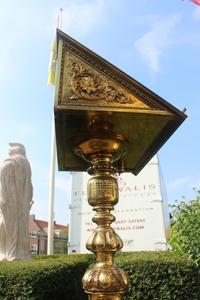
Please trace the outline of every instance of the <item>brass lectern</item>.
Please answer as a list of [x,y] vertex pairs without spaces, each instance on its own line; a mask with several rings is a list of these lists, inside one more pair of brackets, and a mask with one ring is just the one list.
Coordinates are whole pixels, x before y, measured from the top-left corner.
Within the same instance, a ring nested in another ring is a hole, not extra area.
[[88,201],[96,213],[93,219],[97,226],[87,243],[86,248],[96,254],[96,264],[87,271],[83,278],[83,287],[90,300],[122,300],[128,286],[128,276],[112,262],[115,253],[122,248],[123,244],[120,238],[112,228],[111,224],[115,219],[111,212],[118,201],[118,185],[114,173],[131,172],[136,176],[184,120],[186,115],[135,80],[58,29],[57,34],[57,48],[58,52],[56,77],[55,114],[56,135],[59,171],[86,171],[93,176],[88,182]]

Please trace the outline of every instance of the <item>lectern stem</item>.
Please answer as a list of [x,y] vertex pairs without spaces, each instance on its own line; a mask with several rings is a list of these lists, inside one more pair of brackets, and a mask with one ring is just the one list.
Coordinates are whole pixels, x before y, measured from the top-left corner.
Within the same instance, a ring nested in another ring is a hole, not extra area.
[[91,159],[92,166],[88,172],[94,176],[88,181],[88,201],[96,213],[93,219],[97,226],[86,245],[87,249],[96,254],[96,262],[94,266],[88,270],[86,272],[83,278],[83,286],[86,293],[88,293],[90,300],[122,300],[128,286],[128,279],[125,273],[113,263],[113,257],[115,253],[123,247],[122,241],[111,226],[111,224],[115,219],[111,212],[118,201],[118,184],[116,179],[113,175],[114,169],[112,165],[113,159],[112,154],[102,154],[100,155],[93,155]]

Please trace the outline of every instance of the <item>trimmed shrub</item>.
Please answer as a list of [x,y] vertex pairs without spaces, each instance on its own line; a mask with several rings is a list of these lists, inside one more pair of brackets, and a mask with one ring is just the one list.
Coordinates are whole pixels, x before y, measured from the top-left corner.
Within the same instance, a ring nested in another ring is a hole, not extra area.
[[[0,299],[15,300],[48,300],[46,299],[57,300],[88,300],[87,295],[82,291],[81,281],[83,274],[88,267],[94,260],[94,255],[55,255],[51,256],[40,256],[28,261],[0,262]],[[129,300],[152,300],[171,300],[175,299],[180,300],[200,300],[200,275],[199,268],[193,261],[181,258],[169,252],[141,252],[139,253],[120,253],[116,255],[116,264],[121,267],[128,273],[130,280],[129,291],[124,299]]]
[[126,271],[129,276],[130,283],[129,284],[129,291],[125,300],[131,300],[135,299],[140,300],[192,300],[200,300],[200,270],[194,262],[180,257],[170,252],[141,252],[139,253],[124,253],[118,256],[116,260],[117,265],[122,267]]
[[0,299],[34,300],[65,299],[71,300],[86,299],[87,298],[81,287],[81,280],[84,273],[90,262],[89,256],[85,255],[64,255],[58,256],[41,256],[36,259],[28,261],[24,261],[2,262],[0,265]]

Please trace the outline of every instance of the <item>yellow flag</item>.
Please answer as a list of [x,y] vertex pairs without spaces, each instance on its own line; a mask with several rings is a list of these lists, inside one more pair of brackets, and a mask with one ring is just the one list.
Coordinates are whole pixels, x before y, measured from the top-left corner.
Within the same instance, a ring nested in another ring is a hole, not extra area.
[[56,66],[57,58],[57,47],[56,38],[55,38],[52,44],[51,49],[50,59],[49,63],[48,76],[48,85],[55,85]]

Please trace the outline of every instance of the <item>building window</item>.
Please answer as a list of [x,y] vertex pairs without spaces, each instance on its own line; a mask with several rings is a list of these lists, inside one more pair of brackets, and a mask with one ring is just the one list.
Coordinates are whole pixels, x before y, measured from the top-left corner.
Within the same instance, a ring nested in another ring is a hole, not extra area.
[[31,237],[37,237],[37,231],[31,231],[30,235],[31,233]]
[[58,237],[60,237],[60,230],[55,230],[55,235]]
[[37,244],[32,244],[31,247],[31,253],[33,254],[37,254],[38,246]]

